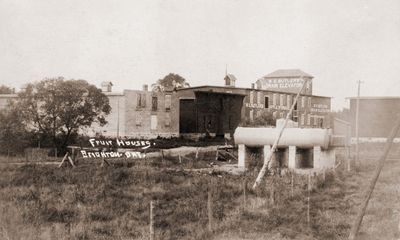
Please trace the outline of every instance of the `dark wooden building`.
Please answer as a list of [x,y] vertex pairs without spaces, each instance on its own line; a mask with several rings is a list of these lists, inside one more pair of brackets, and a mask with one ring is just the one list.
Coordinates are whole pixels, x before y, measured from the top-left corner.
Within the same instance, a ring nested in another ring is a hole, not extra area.
[[[390,131],[394,124],[396,117],[396,115],[400,114],[400,96],[393,97],[359,97],[359,137],[377,138],[386,137],[389,135]],[[352,136],[355,137],[355,130],[357,97],[350,97],[350,120],[352,132]],[[400,133],[396,136],[400,138]]]
[[226,92],[224,88],[213,87],[209,86],[202,87],[198,87],[182,89],[178,90],[177,99],[179,102],[179,134],[194,134],[192,133],[209,134],[212,136],[224,136],[233,134],[234,131],[241,121],[241,113],[243,105],[243,100],[246,94],[240,93]]

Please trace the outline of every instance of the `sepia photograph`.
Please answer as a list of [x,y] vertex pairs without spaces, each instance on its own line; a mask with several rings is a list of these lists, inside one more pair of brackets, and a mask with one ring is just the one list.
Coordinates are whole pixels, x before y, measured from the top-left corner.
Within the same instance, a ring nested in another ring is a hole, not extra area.
[[67,0],[0,0],[0,240],[277,240],[400,240],[400,0],[346,0],[147,0]]

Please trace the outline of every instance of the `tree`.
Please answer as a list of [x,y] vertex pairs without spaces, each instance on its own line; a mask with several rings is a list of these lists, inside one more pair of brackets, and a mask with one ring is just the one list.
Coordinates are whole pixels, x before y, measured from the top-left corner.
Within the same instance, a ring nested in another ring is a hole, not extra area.
[[185,79],[179,75],[178,74],[170,73],[163,78],[164,79],[159,79],[156,83],[152,84],[152,91],[161,92],[167,91],[171,91],[175,89],[184,88],[190,87],[189,83],[187,83]]
[[9,87],[4,85],[0,85],[0,94],[10,94],[14,93],[14,90],[13,89]]
[[58,78],[46,79],[34,84],[28,84],[25,90],[19,93],[19,98],[16,105],[22,115],[26,125],[29,126],[38,133],[46,137],[50,137],[55,147],[62,149],[66,147],[69,143],[70,137],[78,134],[79,130],[91,126],[95,121],[101,126],[106,124],[105,116],[109,114],[111,109],[108,98],[95,86],[90,84],[84,80],[65,80],[61,77]]
[[245,121],[244,126],[249,127],[263,127],[272,126],[276,126],[276,119],[271,112],[267,111],[265,111],[255,118],[253,122],[250,122],[250,119],[247,118]]
[[10,103],[8,107],[0,111],[0,141],[1,149],[2,153],[11,153],[9,152],[15,153],[20,152],[28,146],[30,142],[30,133],[25,124],[23,124],[23,120],[21,112],[17,109],[13,103]]

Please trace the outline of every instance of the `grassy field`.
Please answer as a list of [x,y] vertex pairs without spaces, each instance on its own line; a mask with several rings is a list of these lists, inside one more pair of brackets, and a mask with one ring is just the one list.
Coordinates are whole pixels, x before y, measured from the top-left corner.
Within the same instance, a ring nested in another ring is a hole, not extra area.
[[[343,164],[334,172],[327,172],[324,180],[322,175],[313,177],[310,198],[310,222],[307,224],[307,177],[294,175],[276,176],[269,176],[255,192],[250,189],[257,174],[257,169],[248,171],[245,175],[237,176],[215,171],[184,171],[208,166],[208,161],[178,163],[175,159],[153,160],[146,163],[122,163],[102,169],[98,164],[81,163],[74,169],[68,167],[58,168],[53,165],[1,165],[0,184],[0,239],[149,239],[149,202],[154,200],[154,226],[156,239],[346,239],[353,220],[374,169],[374,155],[379,155],[380,147],[372,149],[368,147],[362,152],[365,159],[358,171],[346,172]],[[400,164],[396,153],[391,155],[383,171],[372,198],[362,225],[359,239],[398,239],[400,189],[397,184],[400,179]],[[212,231],[208,231],[209,209],[212,213]],[[207,204],[210,195],[211,209]]]

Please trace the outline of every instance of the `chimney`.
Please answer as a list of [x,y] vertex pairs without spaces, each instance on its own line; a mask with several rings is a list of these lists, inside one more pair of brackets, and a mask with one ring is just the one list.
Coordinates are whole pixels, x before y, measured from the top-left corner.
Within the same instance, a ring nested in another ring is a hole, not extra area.
[[102,92],[111,92],[112,90],[112,86],[113,86],[112,82],[102,82],[101,84],[101,88]]
[[145,84],[143,86],[143,91],[148,91],[148,86],[149,85]]
[[251,83],[251,89],[255,89],[255,83]]

